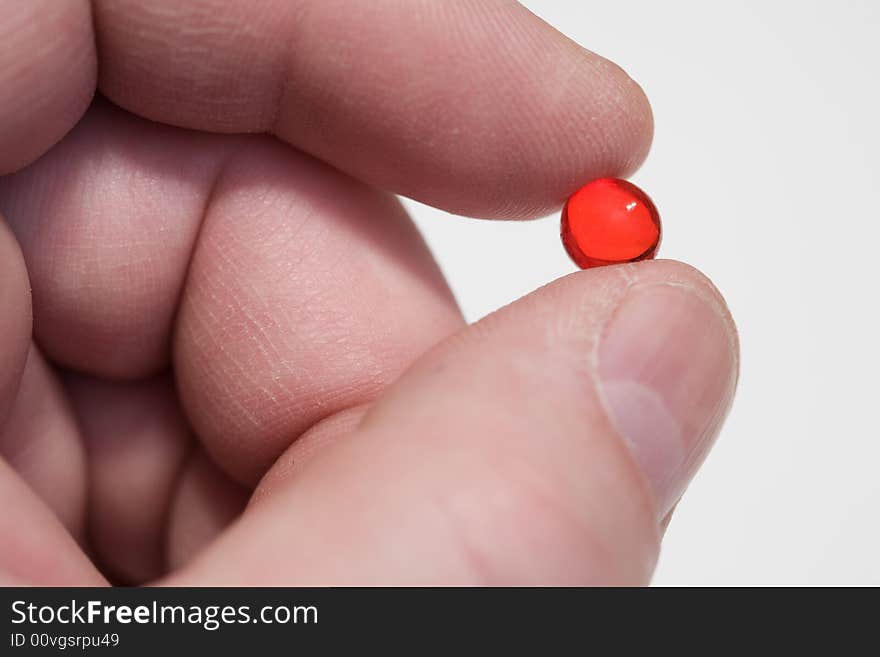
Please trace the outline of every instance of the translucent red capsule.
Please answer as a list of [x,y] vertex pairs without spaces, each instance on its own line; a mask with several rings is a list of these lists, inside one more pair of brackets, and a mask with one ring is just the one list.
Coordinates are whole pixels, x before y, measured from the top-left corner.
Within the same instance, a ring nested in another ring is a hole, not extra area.
[[561,226],[561,237],[568,254],[579,267],[583,269],[606,265],[638,261],[653,258],[659,246],[661,238],[661,224],[658,211],[646,193],[628,181],[611,178],[603,178],[588,183],[575,192],[567,201],[562,213]]

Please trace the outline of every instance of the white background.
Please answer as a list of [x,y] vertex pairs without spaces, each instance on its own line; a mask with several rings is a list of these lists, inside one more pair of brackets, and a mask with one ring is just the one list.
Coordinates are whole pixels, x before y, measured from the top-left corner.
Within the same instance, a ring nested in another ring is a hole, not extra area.
[[[878,257],[880,247],[880,3],[875,0],[831,2],[723,2],[532,0],[524,4],[579,43],[619,63],[645,88],[654,108],[656,129],[653,150],[634,180],[651,194],[663,215],[665,232],[660,256],[688,261],[711,277],[726,296],[741,331],[742,369],[738,397],[718,444],[680,505],[670,526],[655,579],[656,584],[880,584],[880,432],[877,427],[880,398],[880,330]],[[533,222],[481,222],[465,220],[407,201],[470,321],[574,269],[559,243],[557,216]]]

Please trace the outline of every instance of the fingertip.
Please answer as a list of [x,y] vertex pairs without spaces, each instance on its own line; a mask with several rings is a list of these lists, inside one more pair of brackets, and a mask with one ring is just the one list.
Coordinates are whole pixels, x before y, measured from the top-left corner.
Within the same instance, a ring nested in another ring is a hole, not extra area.
[[621,82],[629,99],[628,107],[629,133],[625,147],[630,156],[623,165],[621,177],[628,177],[635,173],[648,156],[653,142],[654,128],[654,116],[652,106],[642,85],[634,79],[630,77],[626,71],[621,68],[621,74],[626,80]]
[[[638,169],[647,157],[653,140],[654,124],[653,112],[645,90],[622,66],[581,45],[521,6],[522,13],[512,34],[495,36],[500,43],[493,64],[495,86],[493,94],[508,101],[495,103],[496,115],[487,114],[498,125],[508,129],[502,133],[490,133],[494,143],[481,146],[484,152],[497,155],[498,162],[483,163],[483,171],[468,172],[471,179],[480,180],[484,195],[472,201],[483,206],[450,208],[463,214],[488,218],[525,219],[541,216],[558,209],[577,188],[591,180],[604,177],[628,177]],[[516,49],[503,47],[504,40],[517,43]]]
[[593,366],[596,372],[598,392],[607,416],[647,483],[658,519],[662,519],[679,499],[712,446],[731,407],[738,376],[738,343],[735,326],[720,291],[700,272],[681,262],[658,260],[618,268],[626,282],[598,331]]
[[[424,130],[426,139],[434,144],[431,131],[446,131],[443,147],[432,149],[430,167],[421,163],[409,168],[403,178],[383,174],[377,183],[401,194],[457,214],[488,219],[532,219],[556,211],[575,190],[588,181],[604,177],[629,177],[641,166],[651,149],[654,129],[653,110],[644,89],[623,67],[580,45],[524,8],[510,9],[505,29],[481,27],[487,34],[485,51],[473,62],[462,62],[455,81],[473,89],[467,102],[449,102],[462,94],[451,84],[445,102],[437,101],[424,113],[432,124]],[[474,22],[486,21],[485,16],[476,16]],[[473,72],[476,65],[485,72]]]
[[726,334],[729,339],[729,347],[738,367],[740,346],[739,331],[726,299],[721,291],[705,273],[691,264],[673,259],[658,259],[622,265],[624,269],[629,268],[641,280],[688,287],[706,303],[712,306],[724,325]]

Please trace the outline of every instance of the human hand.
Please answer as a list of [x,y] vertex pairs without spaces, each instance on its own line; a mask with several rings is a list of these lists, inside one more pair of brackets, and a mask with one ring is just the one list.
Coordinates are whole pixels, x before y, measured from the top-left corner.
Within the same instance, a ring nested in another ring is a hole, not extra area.
[[[650,580],[664,521],[708,450],[733,397],[738,359],[735,329],[720,295],[702,275],[680,262],[651,262],[579,272],[555,282],[467,328],[435,264],[392,191],[463,215],[524,219],[548,213],[586,179],[631,173],[649,148],[653,121],[643,92],[616,65],[583,50],[518,5],[505,0],[451,3],[444,0],[191,2],[0,2],[0,167],[0,210],[13,230],[0,229],[0,408],[2,429],[0,578],[6,583],[85,585],[113,581],[179,584],[640,584]],[[89,101],[96,86],[107,100]]]

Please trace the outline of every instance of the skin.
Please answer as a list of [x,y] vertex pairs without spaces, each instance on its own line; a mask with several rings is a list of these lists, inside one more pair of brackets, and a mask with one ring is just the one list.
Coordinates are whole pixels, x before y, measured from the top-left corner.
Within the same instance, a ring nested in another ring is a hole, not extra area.
[[[647,155],[653,130],[650,107],[641,89],[616,65],[578,46],[517,4],[506,0],[345,2],[338,0],[143,2],[124,0],[0,0],[0,285],[0,501],[0,583],[86,585],[109,582],[174,584],[647,584],[669,514],[715,437],[732,398],[738,364],[736,333],[721,296],[701,274],[679,262],[650,262],[574,273],[467,327],[434,261],[394,194],[402,194],[465,216],[520,220],[552,212],[585,180],[630,174]],[[679,419],[677,441],[631,449],[626,438],[644,434],[647,415],[614,416],[622,386],[608,387],[641,358],[672,386],[662,404]],[[661,358],[647,358],[647,312],[673,308]]]

